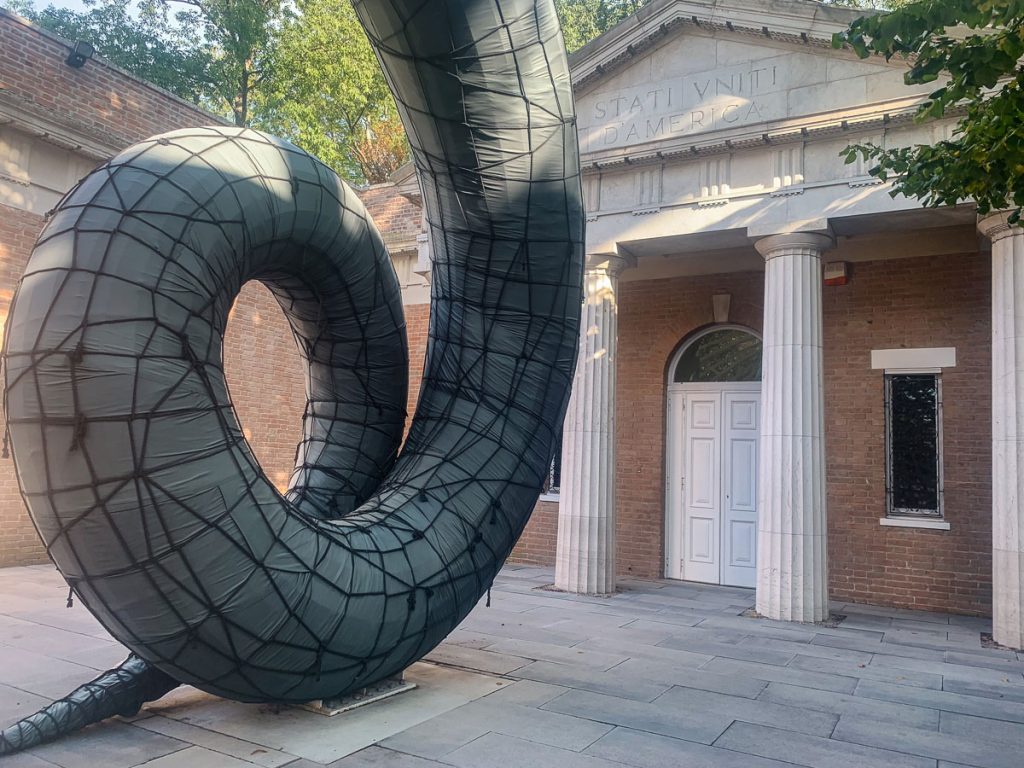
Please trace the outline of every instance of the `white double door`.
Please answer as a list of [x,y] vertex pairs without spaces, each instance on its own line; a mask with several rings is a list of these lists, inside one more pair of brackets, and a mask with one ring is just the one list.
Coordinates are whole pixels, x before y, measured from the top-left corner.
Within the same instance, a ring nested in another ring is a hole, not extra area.
[[757,482],[759,431],[760,383],[730,382],[705,384],[673,384],[669,386],[666,575],[671,578],[754,588],[756,582]]

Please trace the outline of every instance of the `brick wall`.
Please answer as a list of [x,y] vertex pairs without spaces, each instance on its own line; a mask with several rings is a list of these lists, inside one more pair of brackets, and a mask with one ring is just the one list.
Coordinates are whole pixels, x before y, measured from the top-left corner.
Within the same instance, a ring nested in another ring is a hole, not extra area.
[[509,562],[540,566],[554,566],[555,558],[558,524],[558,511],[559,507],[557,503],[541,501],[537,504],[525,529],[509,558]]
[[[47,557],[23,504],[18,487],[12,458],[0,458],[0,567],[43,562]],[[43,222],[42,218],[31,213],[0,204],[0,322],[5,322],[9,305],[23,268]],[[5,424],[7,418],[0,412]]]
[[35,114],[72,127],[77,132],[97,137],[105,144],[113,143],[124,146],[156,134],[183,127],[214,124],[220,119],[183,100],[98,60],[89,61],[79,70],[64,64],[69,51],[68,44],[53,34],[36,27],[0,9],[0,96]]
[[244,286],[231,311],[224,341],[224,364],[230,392],[243,432],[270,481],[282,492],[286,489],[294,466],[296,447],[301,437],[301,423],[306,401],[303,365],[284,315],[270,291],[259,283],[251,282]]
[[420,388],[428,336],[429,318],[429,304],[418,304],[404,306],[409,348],[409,398],[407,430],[416,406]]
[[422,230],[421,207],[397,192],[399,191],[392,183],[383,183],[370,186],[360,190],[359,195],[364,204],[372,213],[373,220],[380,231],[388,248],[394,253],[398,250],[407,249],[411,246],[415,247],[416,239]]
[[[988,255],[967,254],[855,264],[848,286],[825,289],[824,317],[829,526],[830,585],[833,599],[987,615],[991,610],[991,264]],[[956,347],[957,367],[942,372],[945,517],[951,526],[950,532],[879,526],[879,518],[886,515],[883,372],[870,370],[870,351],[877,348]]]

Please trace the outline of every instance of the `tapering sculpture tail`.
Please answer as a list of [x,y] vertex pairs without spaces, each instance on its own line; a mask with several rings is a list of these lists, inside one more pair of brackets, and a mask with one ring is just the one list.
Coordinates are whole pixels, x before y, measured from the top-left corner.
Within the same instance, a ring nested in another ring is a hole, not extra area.
[[115,715],[130,716],[136,714],[144,703],[155,700],[177,687],[181,683],[132,653],[121,665],[104,673],[36,713],[25,718],[0,732],[0,757],[40,745]]

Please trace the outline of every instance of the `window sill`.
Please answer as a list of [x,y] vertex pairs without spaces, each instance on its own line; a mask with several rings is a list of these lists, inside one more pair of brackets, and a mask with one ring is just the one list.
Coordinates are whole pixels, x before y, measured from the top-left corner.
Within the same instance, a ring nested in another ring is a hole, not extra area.
[[904,517],[884,517],[879,520],[880,525],[884,526],[941,530],[947,531],[951,529],[949,522],[939,519],[935,519]]
[[538,501],[542,502],[546,502],[557,503],[560,501],[560,495],[556,493],[542,493],[539,497]]

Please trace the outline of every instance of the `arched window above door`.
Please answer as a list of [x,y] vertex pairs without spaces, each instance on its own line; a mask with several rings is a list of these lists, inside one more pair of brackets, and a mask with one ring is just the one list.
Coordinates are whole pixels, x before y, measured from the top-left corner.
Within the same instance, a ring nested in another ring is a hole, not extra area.
[[674,368],[671,379],[674,383],[719,382],[729,381],[748,382],[761,380],[762,342],[753,332],[734,327],[711,328],[691,340],[682,351]]

